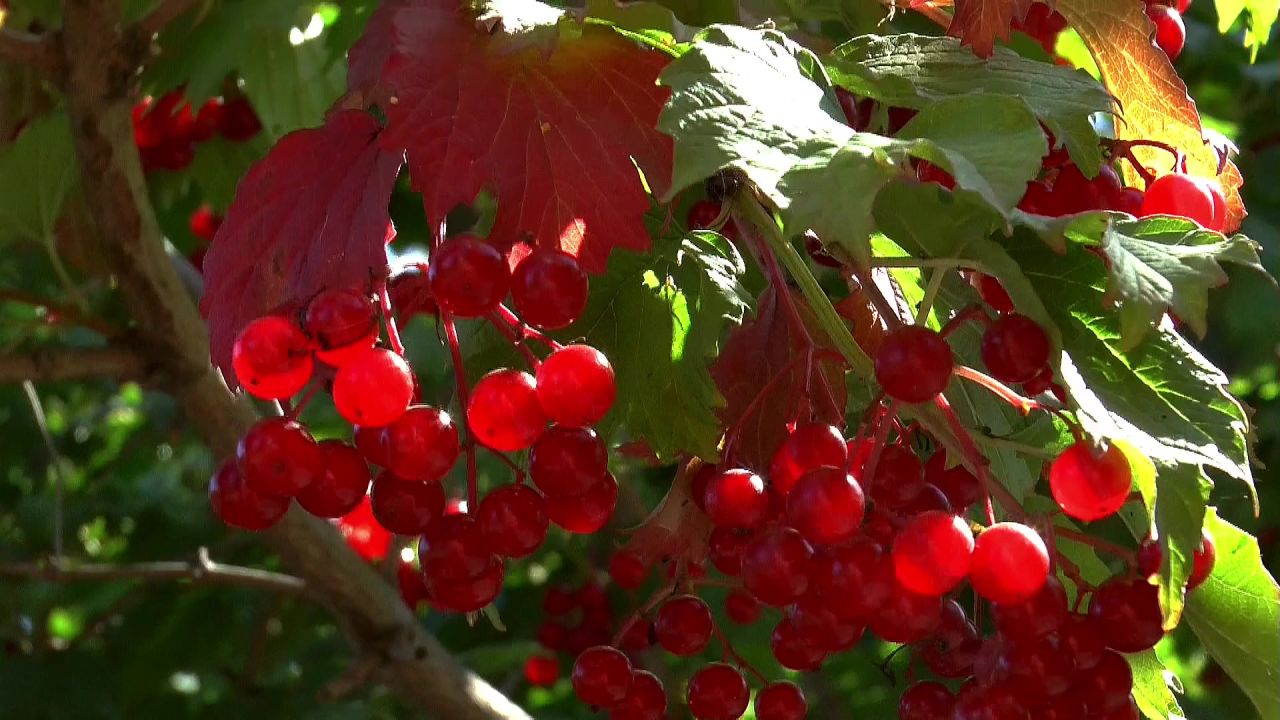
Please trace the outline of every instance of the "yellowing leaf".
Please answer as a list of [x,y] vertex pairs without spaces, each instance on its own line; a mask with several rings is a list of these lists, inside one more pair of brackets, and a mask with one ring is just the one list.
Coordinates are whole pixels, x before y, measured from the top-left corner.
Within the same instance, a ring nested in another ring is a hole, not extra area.
[[[1219,178],[1228,197],[1228,230],[1237,228],[1246,213],[1239,192],[1243,179],[1233,163],[1226,162],[1220,175],[1218,151],[1206,142],[1198,111],[1185,86],[1164,53],[1152,44],[1153,25],[1143,11],[1143,3],[1113,0],[1059,0],[1055,5],[1081,36],[1096,61],[1105,85],[1115,97],[1121,117],[1115,125],[1118,139],[1158,140],[1180,149],[1187,154],[1188,172],[1199,176]],[[1138,159],[1161,173],[1171,167],[1171,159],[1167,152],[1150,148],[1137,148]]]

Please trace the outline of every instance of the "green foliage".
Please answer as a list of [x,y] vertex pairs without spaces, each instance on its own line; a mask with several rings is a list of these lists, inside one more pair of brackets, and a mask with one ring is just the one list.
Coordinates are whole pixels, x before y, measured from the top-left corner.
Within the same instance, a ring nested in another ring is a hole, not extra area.
[[77,181],[69,128],[65,114],[55,113],[39,119],[26,128],[12,145],[0,148],[0,244],[14,238],[48,242],[52,242],[54,229],[66,197]]

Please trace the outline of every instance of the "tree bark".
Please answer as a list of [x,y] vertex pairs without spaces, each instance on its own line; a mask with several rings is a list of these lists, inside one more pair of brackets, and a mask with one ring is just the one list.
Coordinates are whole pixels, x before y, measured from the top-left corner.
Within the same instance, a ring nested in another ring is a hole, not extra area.
[[[230,394],[218,372],[211,367],[205,325],[164,251],[163,238],[151,207],[132,133],[129,88],[146,39],[122,25],[119,0],[64,0],[62,43],[65,92],[84,193],[103,241],[100,249],[142,337],[155,356],[192,426],[220,459],[231,455],[240,436],[257,418],[252,406]],[[482,680],[458,664],[422,626],[388,583],[349,549],[332,527],[294,506],[279,525],[261,536],[307,586],[309,595],[326,607],[349,639],[358,657],[376,656],[382,668],[375,676],[388,682],[407,701],[425,710],[430,716],[451,720],[524,720],[530,716]]]

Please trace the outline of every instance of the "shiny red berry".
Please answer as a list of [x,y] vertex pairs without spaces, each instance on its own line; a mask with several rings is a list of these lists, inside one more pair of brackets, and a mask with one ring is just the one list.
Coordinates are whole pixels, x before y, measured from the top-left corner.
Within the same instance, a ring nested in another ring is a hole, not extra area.
[[885,336],[875,356],[874,367],[876,378],[887,395],[896,400],[909,404],[921,403],[931,400],[944,390],[950,381],[954,363],[950,347],[940,334],[926,327],[910,325],[892,331]]
[[582,314],[587,301],[588,283],[587,276],[573,256],[559,250],[537,249],[516,266],[511,282],[511,293],[515,308],[524,322],[543,329],[558,329],[568,326]]
[[461,235],[445,240],[432,255],[428,271],[429,284],[434,298],[441,306],[460,317],[478,317],[494,310],[507,294],[511,278],[507,261],[495,246],[473,236]]
[[602,420],[614,403],[616,395],[615,373],[607,358],[598,350],[588,345],[570,345],[555,351],[545,359],[537,371],[537,397],[546,415],[556,423],[573,426],[592,426]]

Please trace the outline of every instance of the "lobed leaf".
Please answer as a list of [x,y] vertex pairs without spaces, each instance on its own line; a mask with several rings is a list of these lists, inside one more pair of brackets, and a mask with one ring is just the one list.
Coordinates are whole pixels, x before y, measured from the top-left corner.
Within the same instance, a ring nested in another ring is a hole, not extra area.
[[1216,0],[1215,4],[1218,17],[1218,28],[1220,33],[1226,35],[1240,18],[1247,13],[1243,42],[1250,51],[1252,61],[1256,62],[1259,50],[1269,41],[1272,29],[1280,15],[1280,0]]
[[285,304],[301,301],[325,288],[357,286],[368,287],[388,274],[385,245],[389,240],[388,202],[403,159],[401,154],[384,150],[377,142],[381,129],[374,117],[358,109],[335,112],[323,127],[298,131],[285,136],[242,180],[235,198],[204,262],[205,292],[200,305],[210,331],[211,351],[214,363],[221,368],[229,384],[235,385],[231,364],[231,349],[237,334],[247,323]]
[[859,94],[873,97],[887,105],[920,109],[947,98],[974,96],[979,100],[999,97],[1020,99],[1068,150],[1075,163],[1089,176],[1096,174],[1101,162],[1099,137],[1090,121],[1090,114],[1111,111],[1111,97],[1099,83],[1081,71],[1029,59],[1007,49],[997,48],[991,57],[980,60],[953,38],[902,34],[886,36],[859,36],[837,47],[825,60],[835,82]]
[[554,245],[575,256],[589,273],[605,272],[609,252],[616,247],[645,252],[651,244],[643,219],[650,206],[645,184],[656,193],[665,193],[671,162],[671,141],[653,128],[667,93],[653,82],[669,58],[599,25],[578,26],[563,12],[532,0],[458,4],[455,0],[399,0],[382,7],[370,20],[368,33],[351,52],[351,87],[378,102],[387,115],[387,130],[379,140],[385,148],[405,149],[414,189],[421,192],[430,228],[437,226],[454,207],[471,203],[487,188],[499,204],[489,241],[511,251],[513,264],[535,243]]
[[993,55],[995,40],[1009,40],[1013,22],[1025,18],[1033,0],[954,0],[955,12],[948,30],[948,35],[960,38],[963,43],[970,46],[979,57],[986,58]]

